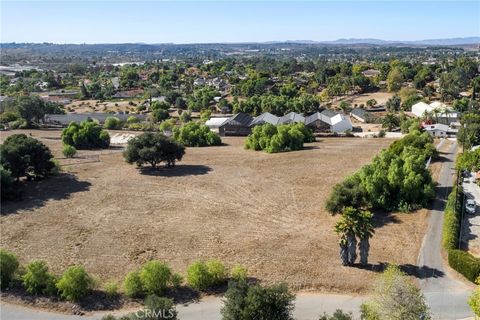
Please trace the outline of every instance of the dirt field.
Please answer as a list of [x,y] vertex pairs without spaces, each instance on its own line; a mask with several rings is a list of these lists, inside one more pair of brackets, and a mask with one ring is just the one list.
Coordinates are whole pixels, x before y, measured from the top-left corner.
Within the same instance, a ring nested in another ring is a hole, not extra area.
[[110,101],[101,102],[98,100],[78,100],[66,105],[65,107],[68,112],[82,113],[97,112],[106,112],[110,111],[117,112],[123,112],[127,111],[131,112],[136,113],[136,107],[135,105],[139,105],[143,100],[138,100],[134,100],[134,105],[130,105],[128,100]]
[[[293,288],[325,291],[358,293],[367,290],[376,272],[349,267],[342,267],[338,255],[337,237],[331,229],[338,217],[331,217],[324,209],[324,203],[333,185],[371,160],[374,155],[393,141],[386,139],[330,138],[309,144],[305,150],[280,154],[269,154],[242,149],[243,138],[224,138],[226,146],[205,148],[188,148],[184,159],[175,169],[143,172],[125,163],[119,150],[80,152],[78,160],[61,159],[65,173],[58,177],[32,184],[23,201],[18,203],[8,203],[2,206],[0,246],[16,252],[24,263],[32,259],[44,259],[58,272],[69,265],[80,263],[102,280],[120,279],[129,271],[152,258],[165,260],[177,271],[184,273],[187,265],[196,259],[218,258],[230,265],[241,263],[248,267],[250,275],[268,282],[287,281]],[[407,265],[415,263],[426,224],[426,210],[412,214],[400,214],[377,220],[376,234],[372,240],[370,261],[376,266],[388,262]],[[53,150],[56,156],[61,157],[59,131],[29,131],[34,136],[39,138]],[[3,139],[12,132],[1,134]]]

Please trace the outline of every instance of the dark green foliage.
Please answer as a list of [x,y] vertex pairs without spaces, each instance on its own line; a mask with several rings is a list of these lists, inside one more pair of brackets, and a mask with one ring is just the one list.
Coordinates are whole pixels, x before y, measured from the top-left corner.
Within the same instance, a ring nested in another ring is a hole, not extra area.
[[169,107],[170,107],[168,103],[164,102],[154,101],[151,106],[152,110],[152,120],[156,122],[160,122],[170,117],[168,111]]
[[[463,196],[461,192],[458,192],[458,198],[454,199],[457,193],[456,187],[455,185],[448,197],[444,213],[444,219],[442,235],[442,243],[443,247],[447,250],[458,248],[458,239],[460,228],[460,218],[462,207],[462,203],[461,199]],[[457,205],[455,209],[455,201]]]
[[62,297],[70,301],[77,301],[84,297],[92,290],[93,286],[93,280],[88,274],[82,266],[72,266],[66,270],[56,284],[56,288],[57,287]]
[[469,149],[472,147],[480,144],[480,114],[471,113],[467,113],[462,116],[461,121],[461,126],[458,133],[457,137],[457,141],[465,147],[465,149]]
[[267,123],[263,125],[254,127],[253,132],[246,138],[245,146],[247,149],[258,150],[263,150],[269,153],[275,153],[302,149],[304,142],[310,142],[314,141],[314,137],[310,129],[306,127],[301,123],[275,126]]
[[185,153],[185,147],[179,143],[159,133],[146,132],[129,140],[127,148],[124,152],[124,156],[127,162],[131,164],[135,162],[137,166],[141,166],[146,163],[149,163],[154,169],[160,162],[165,162],[170,167],[175,166],[175,161],[180,161]]
[[289,292],[287,285],[283,283],[265,287],[258,285],[250,286],[246,281],[235,282],[233,281],[229,283],[229,288],[225,295],[224,305],[221,310],[223,320],[249,320],[253,319],[266,320],[276,319],[277,320],[288,320],[293,319],[292,314],[294,307],[293,303],[295,296]]
[[70,123],[69,126],[62,131],[62,140],[64,144],[73,146],[77,149],[87,149],[108,148],[110,144],[110,137],[108,133],[101,128],[99,124],[93,121],[84,121],[79,124],[74,122]]
[[364,166],[355,174],[342,183],[335,186],[326,206],[331,213],[338,213],[346,206],[361,207],[370,207],[388,210],[394,210],[409,211],[426,204],[434,195],[433,183],[429,172],[425,165],[428,158],[437,154],[431,138],[427,133],[421,133],[416,130],[401,139],[395,142],[387,149],[373,159],[372,163]]
[[465,276],[466,278],[472,282],[475,282],[480,273],[480,259],[473,256],[470,253],[460,250],[453,249],[448,251],[448,262],[450,266],[458,272]]
[[13,280],[15,272],[16,272],[19,266],[18,260],[16,256],[12,253],[4,249],[0,249],[0,288],[3,289],[7,288],[11,281]]
[[155,319],[168,319],[177,320],[177,312],[174,303],[172,299],[165,298],[154,295],[149,295],[145,300],[145,305],[146,309],[143,315],[139,314],[140,317],[138,319],[146,320]]
[[27,292],[31,294],[49,294],[51,289],[55,286],[55,277],[48,272],[48,267],[44,261],[36,260],[29,263],[26,267],[26,273],[22,277],[23,284]]
[[2,201],[17,199],[20,194],[18,190],[19,189],[15,187],[15,179],[12,177],[11,172],[0,165],[0,171],[1,185],[0,189],[1,195],[0,194],[1,200]]
[[195,122],[190,122],[185,124],[180,127],[175,127],[173,131],[173,135],[174,139],[188,147],[193,147],[216,146],[221,145],[221,139],[217,133],[213,132],[205,125]]
[[[53,160],[52,162],[53,157],[48,147],[39,141],[24,134],[14,134],[6,139],[0,147],[0,163],[2,167],[10,172],[12,177],[18,179],[25,176],[36,178],[43,178],[49,175],[55,167]],[[8,182],[7,173],[4,173],[5,177],[5,182]]]
[[457,161],[457,168],[461,170],[462,169],[466,169],[470,171],[475,171],[473,172],[480,170],[480,148],[478,148],[472,151],[466,151],[458,156]]
[[352,320],[354,319],[352,313],[346,313],[339,309],[338,309],[330,316],[324,313],[325,314],[318,319],[320,320]]
[[121,130],[123,126],[123,124],[121,120],[119,118],[115,117],[107,117],[105,120],[104,127],[105,129],[114,130]]
[[40,122],[43,118],[45,114],[50,113],[64,113],[63,109],[61,109],[58,105],[46,102],[39,97],[34,95],[21,95],[14,99],[13,99],[5,103],[5,110],[11,112],[18,114],[21,118],[25,120],[27,128],[37,127]]

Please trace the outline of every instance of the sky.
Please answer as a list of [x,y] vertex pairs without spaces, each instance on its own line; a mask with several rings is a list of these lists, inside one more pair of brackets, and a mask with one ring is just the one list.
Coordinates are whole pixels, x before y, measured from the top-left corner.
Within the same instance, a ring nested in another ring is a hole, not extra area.
[[0,42],[104,43],[189,43],[252,42],[298,40],[328,41],[343,38],[374,38],[386,40],[416,40],[476,36],[480,36],[480,1],[389,1],[274,1],[121,1],[95,1],[91,0],[77,1],[0,1],[1,21]]

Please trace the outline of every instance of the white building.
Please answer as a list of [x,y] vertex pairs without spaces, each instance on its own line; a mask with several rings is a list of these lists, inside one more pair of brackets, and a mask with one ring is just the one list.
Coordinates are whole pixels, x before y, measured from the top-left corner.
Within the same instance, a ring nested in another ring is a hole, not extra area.
[[419,118],[425,116],[426,113],[432,113],[433,119],[439,123],[447,124],[448,125],[453,122],[457,122],[459,118],[459,113],[454,111],[454,110],[443,103],[438,101],[428,104],[424,102],[419,102],[413,105],[411,110],[414,115]]

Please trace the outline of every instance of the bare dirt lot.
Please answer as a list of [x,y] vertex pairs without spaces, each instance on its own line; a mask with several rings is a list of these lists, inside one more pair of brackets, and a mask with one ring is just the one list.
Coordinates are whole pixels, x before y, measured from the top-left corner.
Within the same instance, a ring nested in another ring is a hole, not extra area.
[[[102,280],[121,279],[128,272],[151,258],[165,260],[177,271],[184,273],[187,265],[197,259],[218,258],[230,265],[241,263],[248,267],[250,275],[268,282],[287,281],[294,289],[312,289],[326,291],[360,293],[367,289],[376,273],[358,268],[342,267],[338,255],[337,237],[331,229],[338,218],[330,216],[323,207],[333,185],[371,160],[373,156],[393,141],[387,139],[327,138],[307,145],[305,150],[279,154],[270,154],[245,150],[242,138],[224,138],[225,146],[204,148],[188,148],[184,159],[176,168],[142,172],[133,166],[125,163],[120,150],[82,151],[76,160],[59,159],[65,172],[61,175],[44,181],[31,183],[23,201],[2,205],[0,246],[16,252],[23,263],[33,259],[45,259],[56,273],[73,264],[81,264]],[[426,209],[412,214],[395,214],[377,221],[376,233],[372,240],[370,261],[375,265],[388,262],[406,265],[415,264],[426,225]],[[40,139],[51,148],[56,156],[61,157],[59,131],[23,131]],[[20,131],[2,133],[2,139],[9,135]]]

